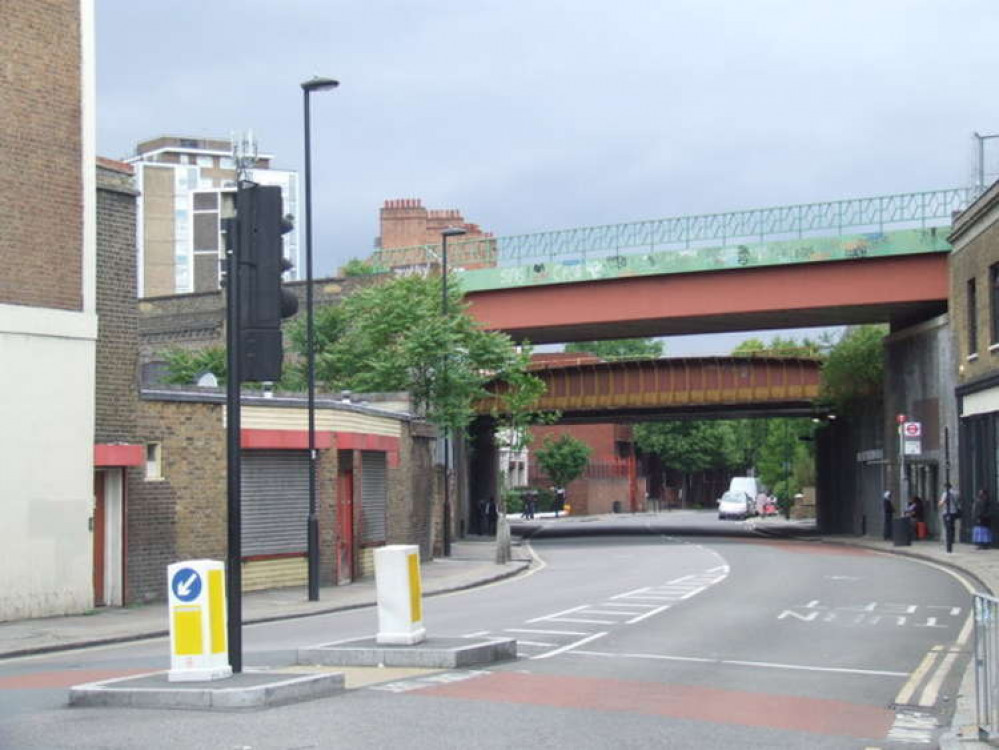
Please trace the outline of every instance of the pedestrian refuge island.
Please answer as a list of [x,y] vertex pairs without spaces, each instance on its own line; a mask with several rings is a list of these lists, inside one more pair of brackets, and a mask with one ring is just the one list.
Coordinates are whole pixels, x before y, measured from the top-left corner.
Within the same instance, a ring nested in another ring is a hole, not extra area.
[[487,637],[477,638],[428,636],[424,623],[419,548],[414,545],[389,545],[375,550],[374,555],[378,630],[374,636],[340,640],[299,649],[297,661],[300,665],[325,666],[413,667],[420,668],[451,669],[486,664],[513,659],[517,657],[516,640],[508,638]]

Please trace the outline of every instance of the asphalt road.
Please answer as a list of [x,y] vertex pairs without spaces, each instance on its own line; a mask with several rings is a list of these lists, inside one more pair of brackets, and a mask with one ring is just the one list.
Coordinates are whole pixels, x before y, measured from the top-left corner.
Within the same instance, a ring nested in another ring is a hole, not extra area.
[[[193,750],[416,747],[420,748],[613,747],[868,748],[931,744],[940,725],[948,721],[957,680],[967,663],[969,589],[953,574],[925,563],[862,550],[761,536],[750,523],[718,522],[712,514],[677,513],[652,521],[624,517],[592,523],[545,524],[530,542],[542,562],[530,574],[492,586],[425,600],[425,621],[431,635],[517,637],[520,659],[486,669],[445,672],[357,670],[349,677],[357,687],[336,698],[248,713],[66,708],[67,686],[94,679],[168,667],[168,647],[163,640],[0,662],[0,748],[189,748]],[[285,666],[297,647],[374,634],[377,624],[373,609],[246,627],[244,635],[246,665]]]

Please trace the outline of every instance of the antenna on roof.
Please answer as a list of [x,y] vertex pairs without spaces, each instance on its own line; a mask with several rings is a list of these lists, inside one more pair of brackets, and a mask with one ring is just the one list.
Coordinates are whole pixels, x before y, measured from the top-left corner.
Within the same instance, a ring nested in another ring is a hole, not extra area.
[[245,131],[238,139],[235,135],[231,135],[232,151],[237,171],[237,181],[249,180],[258,160],[259,153],[258,144],[253,135],[252,129]]

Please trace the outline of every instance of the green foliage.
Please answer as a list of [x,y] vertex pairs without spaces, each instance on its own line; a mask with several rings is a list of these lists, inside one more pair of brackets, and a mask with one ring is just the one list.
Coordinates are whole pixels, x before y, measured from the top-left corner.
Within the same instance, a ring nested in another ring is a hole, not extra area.
[[564,352],[581,353],[588,353],[606,360],[645,357],[655,358],[663,356],[664,346],[663,342],[655,339],[641,338],[627,339],[568,343],[564,348]]
[[741,449],[736,440],[736,432],[733,421],[682,421],[644,423],[636,425],[634,431],[636,444],[644,452],[657,454],[666,466],[686,474],[714,468],[725,468],[738,466],[742,460]]
[[353,277],[385,273],[387,269],[359,259],[353,258],[348,261],[340,270],[341,275],[345,277]]
[[[409,391],[416,409],[440,427],[461,432],[474,417],[473,403],[487,395],[485,385],[495,379],[507,385],[510,402],[519,407],[532,402],[545,390],[542,381],[526,372],[529,353],[517,350],[507,335],[482,330],[467,312],[457,284],[449,283],[446,318],[443,314],[441,278],[411,275],[393,278],[356,291],[337,305],[317,309],[315,316],[316,379],[323,387],[331,391],[350,390],[358,392]],[[290,328],[290,342],[302,359],[289,373],[288,384],[304,383],[305,328],[303,320]]]
[[539,465],[551,480],[555,486],[564,488],[583,473],[588,463],[591,452],[591,447],[584,442],[567,434],[563,434],[555,440],[546,438],[542,447],[534,452]]
[[848,412],[859,402],[880,396],[883,386],[884,373],[883,364],[883,339],[887,332],[885,326],[870,325],[849,328],[829,353],[822,370],[822,394],[837,410]]
[[769,342],[765,342],[761,339],[757,338],[746,339],[733,349],[732,356],[749,355],[800,357],[815,357],[820,356],[822,350],[828,343],[824,338],[817,341],[806,338],[800,341],[792,338],[783,338],[776,336]]
[[197,378],[205,372],[212,372],[219,381],[220,385],[224,385],[226,381],[226,373],[227,359],[225,347],[214,346],[195,350],[190,350],[175,348],[161,354],[166,362],[167,374],[164,380],[167,384],[182,385],[189,385],[194,384]]

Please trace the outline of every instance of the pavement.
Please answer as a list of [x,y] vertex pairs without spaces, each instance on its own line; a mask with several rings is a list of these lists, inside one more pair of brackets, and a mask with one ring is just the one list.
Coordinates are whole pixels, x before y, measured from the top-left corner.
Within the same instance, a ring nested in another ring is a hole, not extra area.
[[[167,635],[167,611],[165,602],[133,607],[100,609],[88,614],[4,622],[0,623],[0,659]],[[999,550],[977,550],[973,545],[957,543],[952,553],[947,553],[941,541],[917,541],[907,547],[895,547],[892,542],[868,537],[811,534],[803,524],[775,519],[763,519],[752,522],[761,533],[782,533],[794,528],[795,537],[809,542],[843,544],[931,561],[960,571],[972,578],[975,590],[987,593],[999,592]],[[513,559],[503,566],[494,563],[495,543],[491,538],[471,537],[452,543],[452,556],[423,563],[420,570],[425,597],[480,586],[519,574],[532,564],[530,549],[513,542]],[[322,587],[319,601],[309,602],[304,587],[243,593],[243,622],[248,623],[281,620],[365,607],[375,604],[375,580],[369,577],[345,586]],[[952,724],[941,738],[940,747],[948,750],[996,747],[977,739],[975,700],[974,666],[973,659],[963,677]],[[555,524],[593,523],[598,518],[565,516],[558,518],[537,518],[542,525]],[[631,514],[607,516],[607,520],[632,518]]]

